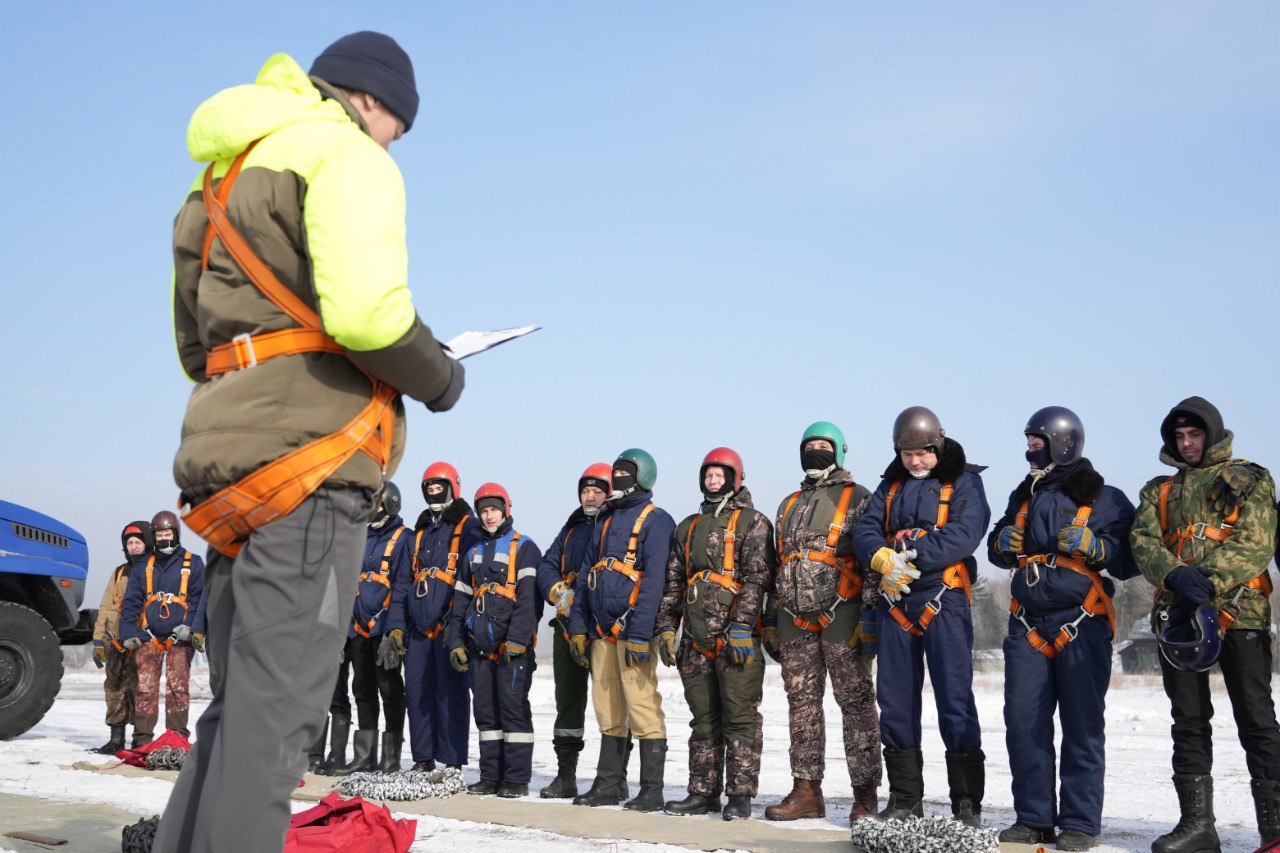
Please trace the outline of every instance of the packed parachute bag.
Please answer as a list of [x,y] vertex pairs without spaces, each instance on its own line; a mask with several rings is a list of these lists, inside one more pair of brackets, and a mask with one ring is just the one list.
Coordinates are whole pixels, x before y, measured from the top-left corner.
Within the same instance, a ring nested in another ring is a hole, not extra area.
[[851,839],[855,853],[999,853],[1000,846],[995,829],[976,829],[947,816],[936,816],[928,819],[912,817],[905,820],[862,820],[855,823],[851,832]]
[[346,801],[335,792],[326,796],[314,807],[292,816],[282,853],[404,853],[408,853],[416,834],[416,820],[394,818],[385,806],[372,804],[358,797]]
[[345,778],[335,789],[340,795],[398,802],[449,797],[465,791],[466,783],[460,768],[444,768],[432,771],[400,771],[393,773],[356,773]]

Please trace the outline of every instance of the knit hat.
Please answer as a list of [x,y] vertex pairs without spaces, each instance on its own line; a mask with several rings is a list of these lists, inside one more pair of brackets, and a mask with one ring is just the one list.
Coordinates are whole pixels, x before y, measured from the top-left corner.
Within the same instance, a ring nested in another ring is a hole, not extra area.
[[419,106],[419,100],[412,63],[407,53],[390,36],[370,31],[362,31],[344,36],[330,45],[314,60],[309,74],[340,88],[368,93],[380,101],[405,124],[406,131],[411,128]]

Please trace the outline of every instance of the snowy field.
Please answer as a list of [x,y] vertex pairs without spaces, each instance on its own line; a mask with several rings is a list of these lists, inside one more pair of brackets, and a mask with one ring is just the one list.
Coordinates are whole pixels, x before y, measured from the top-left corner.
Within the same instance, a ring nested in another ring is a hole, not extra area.
[[[91,757],[84,751],[105,741],[100,672],[91,666],[68,669],[58,701],[42,723],[22,737],[0,745],[0,792],[41,796],[50,800],[101,803],[148,815],[161,811],[172,785],[164,780],[111,777],[60,768]],[[1148,851],[1151,840],[1177,821],[1177,805],[1170,779],[1169,711],[1157,676],[1120,676],[1114,679],[1107,710],[1108,755],[1107,790],[1102,851]],[[1248,775],[1220,678],[1215,677],[1215,698],[1221,696],[1215,719],[1216,770],[1216,808],[1224,852],[1246,853],[1258,846]],[[662,850],[661,846],[603,840],[594,843],[538,831],[413,815],[418,821],[418,841],[412,849],[426,851],[430,844],[476,842],[516,844],[527,850]],[[987,825],[1002,827],[1013,821],[1004,737],[1001,676],[978,675],[978,706],[984,734],[988,771],[984,818]],[[764,806],[775,803],[790,790],[786,703],[777,666],[770,663],[765,680],[765,752],[754,818],[761,819]],[[827,691],[828,760],[826,774],[827,818],[777,826],[834,829],[846,828],[851,794],[843,766],[838,712]],[[666,775],[668,799],[684,796],[688,710],[674,670],[660,667],[664,709],[667,714],[670,745]],[[534,680],[532,703],[539,742],[535,750],[531,800],[555,773],[555,761],[549,737],[555,715],[550,661],[543,661]],[[943,746],[936,733],[936,714],[925,698],[926,813],[948,812]],[[192,721],[208,701],[207,669],[196,664],[192,676]],[[592,740],[589,711],[587,749],[578,771],[582,787],[588,784],[598,750],[598,738]],[[639,765],[633,756],[630,778],[634,789]],[[474,763],[477,750],[474,732],[470,751]],[[468,767],[468,782],[476,778],[474,767]],[[310,805],[295,802],[295,811]],[[888,788],[881,787],[881,805]]]

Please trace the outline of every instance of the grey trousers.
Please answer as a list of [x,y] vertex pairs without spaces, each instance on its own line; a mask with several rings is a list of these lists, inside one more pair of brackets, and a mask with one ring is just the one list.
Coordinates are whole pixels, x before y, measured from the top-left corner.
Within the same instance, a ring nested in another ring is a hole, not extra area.
[[282,850],[290,815],[290,795],[305,771],[307,748],[319,738],[330,703],[360,567],[372,499],[365,491],[352,489],[320,489],[291,514],[255,532],[234,561],[210,549],[205,572],[207,643],[213,700],[195,727],[196,741],[171,795],[153,845],[153,853],[233,853]]

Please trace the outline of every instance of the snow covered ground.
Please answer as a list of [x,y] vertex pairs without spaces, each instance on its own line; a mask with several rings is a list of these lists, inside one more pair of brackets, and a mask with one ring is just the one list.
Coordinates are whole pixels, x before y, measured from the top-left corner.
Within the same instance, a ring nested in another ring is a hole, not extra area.
[[[85,750],[105,741],[100,672],[91,667],[69,668],[57,703],[42,723],[22,737],[0,745],[0,792],[41,796],[51,800],[104,803],[146,815],[161,811],[172,785],[159,779],[113,777],[60,768],[87,759]],[[1151,840],[1177,821],[1177,804],[1169,777],[1169,717],[1158,676],[1117,676],[1109,696],[1107,790],[1102,851],[1147,851]],[[1220,678],[1215,678],[1215,697],[1221,696],[1215,721],[1216,765],[1216,809],[1225,852],[1246,853],[1257,846],[1249,778]],[[428,843],[479,841],[518,844],[528,850],[662,850],[650,844],[581,841],[544,832],[414,815],[419,820],[416,850],[428,850]],[[984,817],[989,825],[1004,826],[1012,821],[1012,813],[1002,711],[1002,678],[995,674],[978,675],[978,707],[983,726],[988,772]],[[756,816],[790,790],[786,702],[776,665],[770,664],[765,681],[765,751]],[[688,710],[674,669],[659,668],[670,741],[666,778],[668,799],[684,796]],[[838,711],[827,693],[828,760],[824,790],[828,799],[827,819],[780,825],[800,828],[846,828],[851,796],[843,766]],[[555,775],[555,760],[549,741],[555,711],[550,661],[544,661],[534,679],[532,702],[539,743],[535,751],[532,796]],[[943,747],[936,733],[936,713],[925,698],[926,812],[939,813],[948,810]],[[207,668],[193,666],[193,722],[208,700]],[[589,780],[599,745],[588,719],[588,746],[579,770],[580,779]],[[635,784],[637,769],[634,758],[630,779]],[[472,760],[478,752],[473,732]]]

